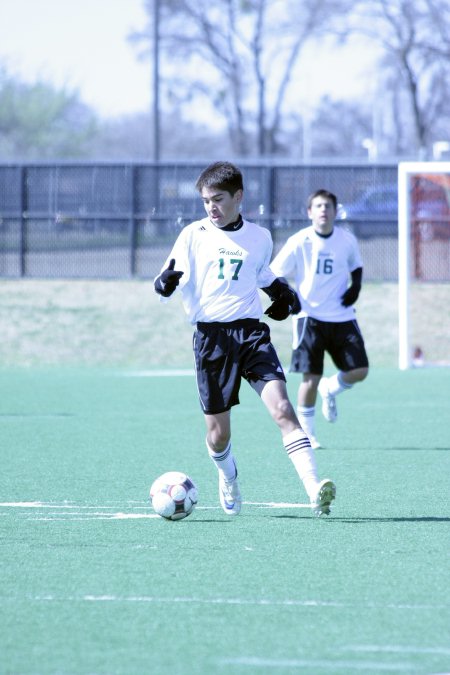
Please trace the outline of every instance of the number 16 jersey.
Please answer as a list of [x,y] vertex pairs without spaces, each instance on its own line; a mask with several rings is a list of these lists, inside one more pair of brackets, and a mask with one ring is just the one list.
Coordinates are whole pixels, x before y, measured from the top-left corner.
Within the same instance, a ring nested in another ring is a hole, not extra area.
[[295,288],[299,295],[302,307],[301,313],[297,315],[298,318],[308,316],[322,321],[341,322],[354,319],[355,311],[354,306],[342,307],[341,298],[349,284],[350,272],[362,266],[362,262],[357,241],[353,234],[336,225],[329,236],[318,235],[313,226],[309,226],[289,238],[272,262],[271,267],[276,276],[295,278]]

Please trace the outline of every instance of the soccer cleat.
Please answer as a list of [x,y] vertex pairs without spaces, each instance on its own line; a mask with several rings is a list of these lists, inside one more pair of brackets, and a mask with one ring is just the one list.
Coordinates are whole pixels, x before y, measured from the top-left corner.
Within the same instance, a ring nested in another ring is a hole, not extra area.
[[322,398],[322,412],[325,418],[329,422],[334,423],[337,418],[337,409],[336,404],[335,397],[329,393],[328,386],[328,382],[327,378],[322,378],[319,383],[318,389],[320,394]]
[[316,496],[311,502],[311,507],[315,516],[319,517],[323,515],[329,515],[331,502],[335,499],[336,492],[336,488],[333,482],[329,479],[325,479],[319,484]]
[[239,485],[237,478],[237,470],[236,472],[236,478],[232,481],[226,481],[221,475],[219,478],[219,495],[221,504],[224,511],[227,515],[237,515],[240,513],[242,500]]

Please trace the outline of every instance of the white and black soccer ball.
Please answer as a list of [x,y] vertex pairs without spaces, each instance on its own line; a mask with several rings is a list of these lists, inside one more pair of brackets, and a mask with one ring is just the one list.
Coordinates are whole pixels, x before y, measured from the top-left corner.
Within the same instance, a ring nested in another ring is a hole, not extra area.
[[150,497],[154,511],[160,516],[169,520],[180,520],[186,517],[192,513],[198,500],[198,491],[196,486],[192,480],[185,473],[174,471],[165,473],[155,480],[150,489]]

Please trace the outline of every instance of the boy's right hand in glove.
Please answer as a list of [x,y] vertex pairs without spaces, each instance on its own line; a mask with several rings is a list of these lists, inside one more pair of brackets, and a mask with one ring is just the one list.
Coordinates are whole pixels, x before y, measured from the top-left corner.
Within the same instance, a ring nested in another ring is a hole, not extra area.
[[184,273],[183,271],[177,271],[174,269],[175,265],[175,259],[171,259],[167,268],[155,279],[154,285],[156,293],[168,298],[175,290],[179,283],[180,279]]

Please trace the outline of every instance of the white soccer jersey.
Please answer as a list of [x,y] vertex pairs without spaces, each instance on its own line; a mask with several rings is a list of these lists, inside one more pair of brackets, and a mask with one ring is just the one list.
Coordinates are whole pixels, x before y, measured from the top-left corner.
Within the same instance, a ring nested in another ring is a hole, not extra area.
[[290,237],[272,262],[271,267],[276,276],[290,277],[295,279],[295,287],[301,300],[302,310],[296,317],[310,316],[322,321],[341,322],[354,319],[355,311],[354,306],[344,307],[341,303],[341,297],[349,285],[349,276],[352,271],[363,266],[357,241],[352,233],[336,225],[329,237],[319,236],[311,225]]
[[235,231],[225,231],[213,225],[207,217],[186,226],[180,233],[161,271],[167,268],[170,259],[175,258],[175,270],[184,272],[179,287],[182,291],[184,308],[191,323],[220,321],[225,322],[248,318],[260,319],[263,309],[257,288],[269,287],[276,278],[270,267],[273,245],[271,235],[268,230],[248,221],[244,220],[241,228]]

